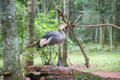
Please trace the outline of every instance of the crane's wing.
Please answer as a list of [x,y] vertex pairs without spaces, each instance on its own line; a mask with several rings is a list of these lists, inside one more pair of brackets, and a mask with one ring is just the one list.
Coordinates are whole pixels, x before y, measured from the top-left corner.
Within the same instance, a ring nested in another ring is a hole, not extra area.
[[47,32],[44,36],[43,34],[42,39],[45,38],[47,39],[53,36],[55,36],[59,35],[59,32],[57,31],[49,31],[51,32]]

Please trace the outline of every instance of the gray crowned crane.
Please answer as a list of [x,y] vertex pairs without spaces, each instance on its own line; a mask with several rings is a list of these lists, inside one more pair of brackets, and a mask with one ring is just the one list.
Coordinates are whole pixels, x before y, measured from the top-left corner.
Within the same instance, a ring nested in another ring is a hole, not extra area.
[[[50,59],[51,57],[51,46],[56,44],[60,44],[64,42],[65,38],[65,32],[63,31],[67,30],[68,25],[66,24],[60,24],[62,25],[58,26],[58,31],[50,31],[46,33],[46,34],[41,37],[43,38],[40,38],[37,42],[30,45],[25,48],[27,48],[34,47],[32,46],[37,46],[38,49],[42,48],[48,45],[49,47],[50,45]],[[20,52],[21,54],[24,50],[25,52],[25,49]]]
[[[46,34],[41,37],[43,38],[40,38],[37,42],[27,46],[27,47],[24,48],[29,48],[35,46],[37,46],[38,50],[40,48],[42,48],[48,45],[51,46],[56,44],[60,44],[64,42],[65,38],[65,32],[63,32],[67,29],[68,25],[66,24],[60,24],[62,25],[58,26],[58,31],[50,31],[46,33]],[[21,51],[22,53],[25,49]]]
[[[60,24],[62,25],[58,26],[58,31],[52,31],[48,32],[44,35],[42,37],[37,43],[38,50],[40,48],[42,48],[48,45],[50,46],[50,53],[49,51],[50,57],[50,61],[51,59],[51,46],[56,44],[60,44],[64,42],[65,38],[65,32],[64,32],[67,28],[67,24]],[[61,64],[57,63],[60,65],[63,65]],[[58,62],[60,62],[59,60]]]
[[37,43],[37,47],[40,48],[41,48],[48,45],[53,46],[51,45],[59,44],[63,43],[65,39],[65,32],[64,32],[67,28],[67,24],[60,24],[62,25],[58,26],[58,31],[52,31],[48,32],[44,35],[42,37]]

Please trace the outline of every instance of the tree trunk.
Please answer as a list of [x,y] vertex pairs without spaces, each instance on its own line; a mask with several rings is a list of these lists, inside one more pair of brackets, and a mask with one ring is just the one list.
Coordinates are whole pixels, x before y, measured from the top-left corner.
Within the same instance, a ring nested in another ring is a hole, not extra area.
[[[112,19],[113,23],[116,24],[116,0],[113,0],[111,4],[112,4],[111,8],[112,6],[112,14],[113,12]],[[109,42],[110,47],[110,51],[112,51],[113,45],[113,28],[111,27],[109,27],[109,36],[110,44]],[[114,30],[115,30],[115,29],[114,28]],[[114,37],[115,39],[115,36]]]
[[4,80],[22,80],[21,68],[20,61],[20,54],[18,49],[19,45],[18,42],[18,38],[17,29],[15,17],[16,17],[15,14],[16,9],[15,4],[15,0],[0,0],[1,15],[1,19],[2,35],[2,45],[3,57],[4,67],[4,71],[10,72],[10,75],[4,75]]
[[[120,15],[119,17],[120,13],[120,0],[114,0],[114,4],[113,2],[114,6],[114,10],[113,17],[114,15],[113,23],[119,26],[120,26]],[[114,42],[113,40],[114,44],[116,50],[117,49],[119,45],[118,43],[120,43],[120,35],[118,35],[119,31],[120,30],[114,29],[113,30],[113,38]]]
[[110,47],[110,51],[112,51],[112,45],[113,41],[112,36],[113,38],[112,33],[112,27],[109,27],[109,36],[110,44],[109,42]]
[[[103,7],[104,3],[103,5],[104,1],[105,0],[99,0],[100,13],[98,14],[100,14],[99,18],[99,22],[102,23],[104,23],[104,12]],[[102,27],[100,27],[99,31],[100,29],[100,44],[103,48],[104,46],[104,28]]]
[[112,13],[113,11],[112,19],[114,24],[116,24],[116,0],[113,0],[112,3]]
[[44,12],[45,15],[47,13],[46,8],[46,0],[41,0],[42,12]]
[[[58,45],[58,60],[57,65],[60,66],[62,65],[60,64],[58,63],[62,61],[62,54],[61,49],[62,51],[61,46],[62,45]],[[57,14],[59,14],[56,10],[57,16],[57,26],[61,25],[60,24],[60,16]],[[59,2],[56,2],[56,3],[58,10],[60,5]]]
[[95,43],[99,42],[98,41],[98,28],[95,28]]
[[[29,0],[27,6],[27,10],[25,11],[28,11],[27,18],[26,16],[25,26],[24,39],[24,45],[23,46],[24,48],[31,44],[33,44],[34,40],[34,2],[35,4],[34,0]],[[29,49],[23,53],[23,61],[24,65],[23,63],[24,67],[24,68],[28,66],[33,65],[33,59],[34,55],[33,54],[33,50],[31,49]]]
[[[65,40],[63,45],[63,59],[62,59],[62,62],[63,62],[64,66],[67,66],[68,64],[67,64],[67,50],[68,50],[68,41],[67,41],[67,38]],[[68,9],[68,3],[70,2],[68,0],[64,0],[64,14],[67,17],[69,16],[69,9]],[[68,30],[65,32],[67,37],[69,34],[68,34],[69,31]],[[65,20],[68,21],[68,20]],[[66,18],[66,19],[68,19]]]
[[[95,29],[95,33],[94,42],[97,43],[99,42],[99,28],[97,26]],[[95,0],[95,3],[99,3],[99,0]],[[97,17],[97,23],[99,23],[99,17]]]

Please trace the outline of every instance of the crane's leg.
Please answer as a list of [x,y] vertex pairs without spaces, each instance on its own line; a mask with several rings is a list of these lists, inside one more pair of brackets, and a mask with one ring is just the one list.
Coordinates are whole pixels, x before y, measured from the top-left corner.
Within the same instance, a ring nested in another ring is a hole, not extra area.
[[51,45],[50,48],[50,53],[49,51],[50,57],[50,65],[51,63],[52,58],[51,51]]
[[51,45],[50,48],[50,61],[52,57],[51,52]]

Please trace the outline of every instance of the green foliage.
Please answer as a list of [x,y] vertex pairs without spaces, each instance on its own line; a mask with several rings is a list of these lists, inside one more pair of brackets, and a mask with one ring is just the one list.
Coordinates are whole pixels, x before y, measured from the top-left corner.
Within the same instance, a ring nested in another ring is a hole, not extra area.
[[[33,55],[35,55],[33,53],[35,53],[36,51],[35,51],[35,48],[29,48],[29,49],[27,49],[22,54],[23,60],[25,60],[25,61],[33,61]],[[30,52],[32,52],[30,53]],[[32,54],[31,53],[32,53]]]
[[80,41],[80,42],[84,42],[87,43],[94,40],[92,40],[92,35],[91,35],[94,31],[92,29],[80,28],[75,28],[74,32],[75,30],[75,33]]
[[102,45],[91,43],[89,43],[85,45],[90,45],[86,47],[86,51],[91,52],[106,51],[110,51],[110,46],[106,44],[104,44],[104,48]]
[[[35,33],[36,37],[35,38],[37,42],[41,37],[43,35],[47,32],[53,30],[57,30],[57,28],[55,20],[54,16],[55,18],[55,10],[50,10],[47,14],[39,13],[35,16],[37,16],[35,19]],[[24,33],[24,24],[26,15],[25,8],[24,4],[23,4],[19,1],[17,1],[16,8],[16,12],[17,10],[16,15],[17,23],[18,31],[19,39],[20,49],[21,49],[23,45],[24,35],[23,37]],[[46,52],[47,54],[45,56],[45,54],[41,54],[41,57],[45,62],[43,62],[43,63],[47,62],[45,61],[49,59],[46,58],[50,56],[48,55],[47,55],[48,53],[46,51],[48,50],[43,51]],[[23,56],[26,57],[24,59],[26,60],[31,59],[33,55],[29,54]],[[29,50],[27,50],[24,52],[29,52]]]
[[[81,9],[82,10],[82,9],[86,9],[86,8],[89,9],[89,8],[92,8],[93,9],[93,8],[96,8],[97,4],[92,4],[97,1],[96,0],[91,0],[90,2],[89,0],[76,0],[74,1],[74,4],[77,9]],[[81,7],[81,8],[78,8]],[[92,8],[92,7],[94,7]]]
[[[36,41],[40,39],[38,38],[42,38],[40,37],[45,34],[47,32],[53,30],[57,30],[56,23],[54,18],[55,14],[55,10],[50,10],[47,14],[39,13],[38,14],[36,18],[35,19],[35,31],[36,39],[35,37]],[[19,39],[20,49],[21,49],[23,45],[24,35],[23,37],[24,33],[24,26],[25,18],[26,14],[25,9],[24,3],[23,5],[20,1],[17,1],[16,6],[16,15],[17,23],[18,31]]]
[[[87,0],[75,0],[74,3],[75,7],[72,7],[70,8],[74,10],[72,11],[77,11],[72,13],[74,13],[73,16],[74,17],[80,13],[84,14],[83,15],[82,19],[80,20],[82,21],[79,21],[78,25],[86,25],[93,24],[91,25],[97,24],[104,23],[102,24],[107,23],[113,23],[115,24],[116,22],[116,25],[119,25],[120,22],[117,21],[120,21],[119,18],[120,17],[116,14],[119,14],[119,10],[114,10],[112,13],[112,9],[115,8],[117,9],[117,5],[116,7],[113,7],[113,3],[111,3],[115,1],[105,0],[106,1],[90,0],[91,1]],[[96,32],[96,29],[95,28],[91,29],[83,28],[85,29],[79,29],[79,30],[77,29],[75,30],[77,35],[80,35],[78,36],[81,41],[81,39],[86,42],[94,41],[95,39],[96,34],[95,33],[98,33],[97,36],[99,36],[99,30]],[[114,30],[113,28],[113,32],[112,32],[114,37],[113,38],[115,42],[116,42],[120,41],[120,36],[118,34],[120,33],[116,31],[118,30]],[[108,40],[106,41],[108,44],[109,40],[109,36],[106,35],[108,33],[109,33],[107,29],[105,29],[106,30],[103,30],[104,35],[105,33],[105,39],[104,37],[105,40],[103,41]],[[100,1],[103,5],[101,7],[100,3]],[[100,38],[99,40],[99,37],[97,37],[99,43]],[[102,18],[102,21],[99,19]],[[114,21],[111,20],[115,19],[114,20]],[[113,17],[114,15],[114,19]],[[77,12],[79,13],[76,13]],[[74,19],[75,21],[75,18]],[[114,45],[114,42],[113,43]]]
[[82,19],[83,24],[97,24],[99,20],[99,15],[98,11],[87,9],[85,9],[84,12],[83,21]]
[[18,37],[20,46],[18,47],[22,48],[23,42],[24,28],[25,14],[25,9],[24,11],[25,7],[25,6],[21,3],[18,1],[17,0],[16,7],[16,17],[18,30]]
[[35,30],[36,34],[36,38],[37,40],[43,35],[47,32],[53,30],[57,30],[57,26],[54,18],[55,12],[55,10],[50,10],[47,14],[39,13],[38,14],[36,19],[35,20],[35,28],[36,32]]
[[[51,57],[50,54],[50,48],[51,47],[47,46],[43,48],[38,51],[37,52],[36,57],[39,57],[40,62],[41,60],[41,64],[46,64],[44,65],[52,64],[53,65],[56,61],[57,54],[56,49],[53,45],[51,48]],[[40,63],[36,63],[35,61],[35,64],[40,64]]]
[[[49,31],[56,30],[57,30],[57,27],[56,22],[54,17],[55,15],[55,10],[50,10],[47,14],[39,13],[38,14],[36,19],[35,20],[35,28],[36,40],[39,40],[43,35]],[[39,51],[38,50],[38,54],[39,54],[42,61],[42,64],[51,64],[51,62],[52,62],[54,58],[53,57],[55,56],[52,56],[52,59],[51,59],[49,54],[48,47],[47,47],[43,49]],[[52,54],[56,53],[55,52],[54,48],[53,50],[52,48]]]
[[79,4],[80,7],[81,0],[75,0],[74,4],[77,8]]

